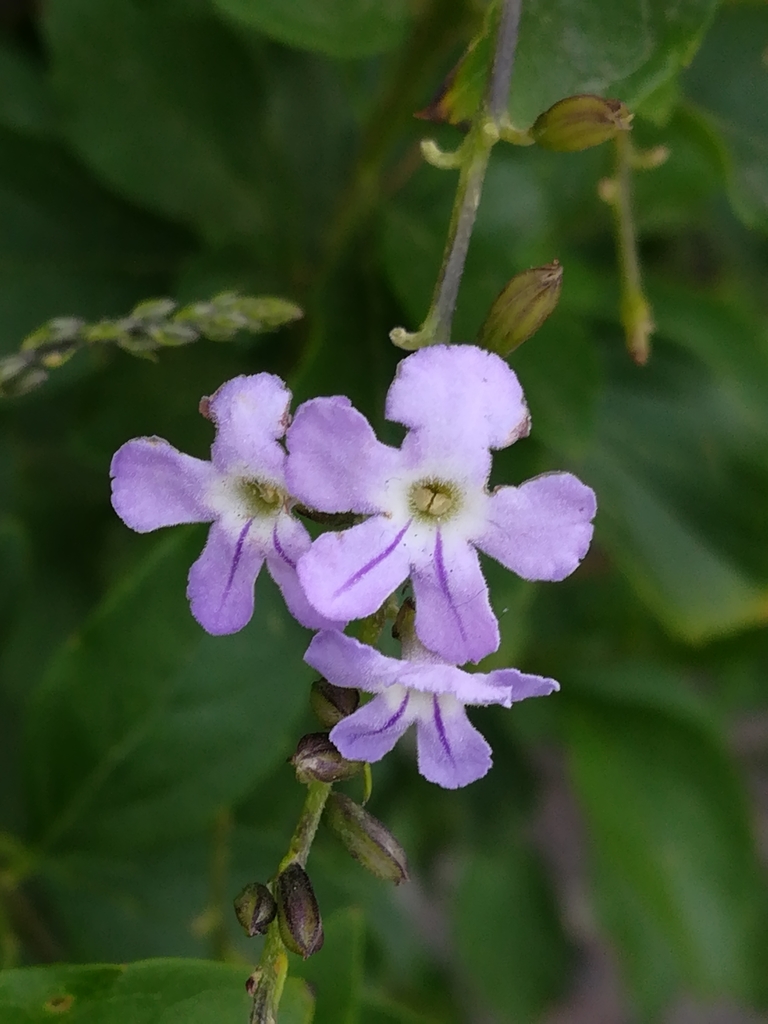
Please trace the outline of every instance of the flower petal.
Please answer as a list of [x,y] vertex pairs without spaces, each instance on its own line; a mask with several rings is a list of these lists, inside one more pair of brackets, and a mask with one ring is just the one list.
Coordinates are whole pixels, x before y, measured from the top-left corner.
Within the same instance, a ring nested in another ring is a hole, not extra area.
[[411,696],[405,688],[394,685],[338,723],[330,732],[330,739],[342,755],[349,760],[373,762],[379,760],[392,750],[398,740],[413,722],[413,714],[410,707]]
[[338,686],[358,688],[371,693],[380,693],[398,682],[402,673],[410,667],[409,663],[385,656],[372,647],[338,631],[327,630],[317,634],[311,642],[304,657],[305,661],[319,672],[330,682]]
[[469,721],[461,703],[449,695],[432,697],[429,703],[420,707],[417,722],[418,771],[428,780],[448,789],[459,788],[477,780],[487,773],[492,763],[491,749],[487,742]]
[[479,548],[524,579],[555,581],[562,580],[573,572],[588,550],[593,532],[592,520],[596,511],[595,493],[570,473],[551,473],[530,480],[519,487],[501,487],[490,497],[485,528],[482,535],[472,538]]
[[280,378],[267,372],[249,376],[241,375],[223,384],[207,402],[208,414],[216,426],[216,437],[211,449],[213,463],[219,469],[248,477],[263,479],[282,485],[284,480],[285,451],[277,441],[285,432],[288,422],[291,393]]
[[332,619],[347,621],[372,614],[405,579],[409,571],[409,556],[403,541],[410,523],[395,523],[382,516],[376,516],[343,532],[324,534],[315,541],[309,551],[300,558],[297,567],[299,578],[310,602],[324,615]]
[[215,635],[231,634],[243,628],[252,617],[254,602],[254,584],[264,559],[262,546],[248,540],[253,521],[248,519],[237,534],[227,530],[218,522],[212,524],[204,550],[190,569],[187,591],[193,616],[208,633]]
[[217,475],[211,464],[180,452],[166,441],[155,436],[130,440],[113,455],[110,472],[112,479],[112,504],[119,517],[132,529],[144,533],[163,527],[187,523],[211,521],[216,515],[207,503],[206,494]]
[[299,407],[287,435],[289,454],[287,469],[288,488],[293,495],[306,504],[320,511],[373,513],[381,510],[381,498],[386,480],[396,471],[400,463],[398,451],[379,442],[366,418],[352,406],[348,398],[340,396],[312,399]]
[[281,513],[276,518],[272,536],[273,550],[267,554],[267,568],[273,579],[280,589],[289,611],[299,623],[309,629],[342,629],[346,622],[329,620],[320,614],[309,602],[300,583],[296,570],[297,560],[311,547],[311,540],[305,526],[286,513]]
[[412,576],[416,603],[416,633],[422,644],[453,665],[479,660],[498,648],[500,640],[498,624],[489,602],[488,589],[480,567],[477,552],[463,539],[438,528],[433,551],[420,554],[413,566]]
[[425,348],[401,360],[387,397],[386,417],[413,429],[426,430],[447,452],[467,445],[500,449],[527,435],[530,426],[528,411],[518,379],[506,362],[497,355],[471,345],[439,345]]

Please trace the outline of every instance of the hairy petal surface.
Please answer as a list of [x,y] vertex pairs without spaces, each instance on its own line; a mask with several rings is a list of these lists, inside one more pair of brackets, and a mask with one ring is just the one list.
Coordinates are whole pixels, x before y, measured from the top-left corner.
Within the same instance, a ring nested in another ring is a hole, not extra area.
[[299,407],[287,435],[289,454],[287,469],[288,488],[296,498],[318,511],[373,513],[381,510],[381,500],[386,480],[396,472],[400,463],[399,452],[379,442],[366,418],[352,406],[348,398],[340,396],[312,399]]
[[311,540],[305,526],[286,513],[281,513],[275,520],[272,537],[272,550],[267,553],[267,568],[273,579],[280,589],[286,604],[293,617],[302,625],[313,630],[342,629],[346,622],[330,620],[318,612],[309,602],[300,583],[296,569],[298,559],[310,548]]
[[310,602],[324,615],[331,619],[347,621],[363,617],[376,611],[390,594],[404,581],[409,572],[409,556],[403,541],[410,522],[394,523],[383,515],[374,517],[343,532],[324,534],[315,541],[309,551],[300,558],[297,567],[300,581]]
[[495,354],[471,345],[438,345],[425,348],[401,360],[387,397],[386,418],[413,429],[424,430],[447,452],[469,445],[490,448],[504,448],[528,433],[530,425],[528,411],[518,379],[505,361]]
[[346,759],[373,762],[379,760],[393,749],[398,740],[413,722],[414,714],[412,709],[413,695],[403,687],[395,685],[390,687],[334,726],[329,738]]
[[530,480],[519,487],[501,487],[490,497],[485,528],[473,540],[479,548],[525,579],[555,581],[562,580],[574,571],[588,550],[593,532],[592,520],[596,511],[595,493],[570,473],[551,473]]
[[291,393],[280,378],[267,372],[248,376],[242,375],[224,383],[207,401],[208,412],[217,429],[216,437],[211,449],[213,465],[222,470],[282,484],[284,480],[285,452],[277,440],[284,435],[288,422]]
[[427,780],[449,789],[462,787],[484,776],[492,765],[491,747],[479,732],[469,721],[463,705],[450,695],[423,697],[417,721],[418,770]]
[[239,532],[226,529],[218,521],[212,525],[203,552],[190,569],[187,592],[193,616],[209,634],[224,635],[239,631],[251,620],[254,603],[254,584],[265,557],[262,544],[254,543],[250,536],[254,521],[246,520],[240,527]]
[[217,477],[211,464],[182,453],[160,437],[135,438],[122,445],[113,457],[110,470],[112,481],[112,504],[119,517],[132,529],[138,532],[148,532],[159,528],[187,523],[212,521],[215,516],[207,501],[207,493]]
[[490,605],[487,585],[481,570],[477,553],[464,538],[438,528],[433,548],[420,553],[414,561],[412,577],[416,603],[416,633],[423,644],[451,664],[462,664],[469,661],[477,662],[498,648],[500,640],[498,624]]

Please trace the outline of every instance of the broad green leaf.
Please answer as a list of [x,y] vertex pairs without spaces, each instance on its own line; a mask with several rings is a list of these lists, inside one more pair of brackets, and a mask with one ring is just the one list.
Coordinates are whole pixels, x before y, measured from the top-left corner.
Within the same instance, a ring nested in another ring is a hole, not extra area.
[[137,0],[115,0],[107,6],[96,0],[55,0],[46,6],[45,29],[51,52],[53,83],[62,108],[64,127],[75,148],[99,175],[123,195],[202,232],[210,240],[253,239],[264,227],[264,210],[258,187],[259,168],[263,166],[265,148],[257,114],[262,85],[244,46],[214,16],[201,0],[162,0],[148,5]]
[[0,261],[3,271],[0,281],[0,351],[17,350],[24,336],[51,316],[77,316],[90,319],[122,313],[141,297],[164,290],[186,244],[183,235],[109,196],[64,151],[52,143],[21,137],[0,127]]
[[214,0],[223,13],[239,22],[259,30],[283,43],[303,49],[318,51],[335,57],[350,58],[367,56],[393,48],[402,40],[409,20],[411,6],[407,0],[291,0],[290,4],[282,0]]
[[52,661],[47,678],[27,711],[27,773],[33,838],[47,847],[123,850],[189,834],[209,822],[217,808],[243,796],[256,780],[287,753],[295,723],[305,704],[304,631],[292,621],[275,588],[261,579],[253,623],[231,638],[208,637],[191,617],[184,594],[186,573],[202,544],[201,533],[180,531],[159,543],[135,573],[116,587],[81,630]]
[[0,40],[0,125],[21,134],[42,138],[54,135],[56,122],[54,107],[49,84],[42,66],[38,65],[28,54]]
[[561,927],[554,901],[541,868],[530,850],[514,839],[495,851],[471,853],[463,867],[457,891],[454,918],[454,935],[461,964],[472,984],[475,999],[499,1015],[499,1020],[524,1023],[539,1017],[546,1008],[567,987],[569,971],[569,948]]
[[588,824],[589,841],[595,857],[594,879],[606,923],[620,946],[625,971],[644,1010],[651,1014],[680,989],[711,998],[727,995],[750,1000],[758,989],[765,972],[765,950],[758,937],[766,922],[766,890],[759,876],[744,791],[719,735],[693,699],[679,694],[681,681],[666,670],[650,666],[629,666],[574,679],[563,707],[572,778]]
[[765,39],[768,32],[768,12],[764,5],[724,5],[699,54],[684,79],[685,94],[700,107],[715,141],[724,148],[723,157],[728,174],[730,198],[735,212],[748,226],[768,230],[768,75],[765,63]]
[[[204,961],[168,959],[135,963],[126,966],[52,967],[4,971],[0,977],[0,1015],[4,1024],[49,1024],[53,1019],[71,1024],[191,1024],[243,1024],[248,1019],[250,1000],[244,990],[244,968]],[[310,1024],[312,1017],[312,997],[305,984],[296,979],[288,979],[280,1011],[279,1024]]]
[[311,984],[316,998],[315,1024],[368,1024],[360,1015],[360,1003],[363,975],[364,920],[361,912],[353,908],[337,911],[324,920],[325,941],[322,950],[297,968],[301,976]]
[[[619,5],[602,0],[585,0],[577,5],[568,0],[532,0],[523,7],[509,106],[511,119],[520,129],[529,126],[539,114],[564,97],[579,93],[612,94],[634,106],[674,76],[692,58],[702,34],[713,15],[718,0],[691,0],[671,7],[665,0],[629,0]],[[496,30],[498,2],[491,10],[483,30],[468,51],[444,93],[440,95],[431,111],[439,119],[458,124],[472,117],[482,101],[493,51],[492,37]]]
[[366,1024],[444,1024],[431,1016],[424,1015],[385,997],[377,993],[366,993],[363,1004],[363,1019]]

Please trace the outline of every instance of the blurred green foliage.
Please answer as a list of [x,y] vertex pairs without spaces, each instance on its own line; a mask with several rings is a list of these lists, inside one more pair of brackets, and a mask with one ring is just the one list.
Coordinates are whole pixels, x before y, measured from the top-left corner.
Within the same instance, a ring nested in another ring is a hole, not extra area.
[[[126,438],[154,433],[203,458],[212,435],[196,404],[232,375],[268,369],[285,375],[299,397],[345,391],[387,436],[381,404],[399,354],[386,338],[393,325],[421,323],[439,265],[456,178],[419,162],[417,109],[425,108],[483,20],[474,0],[109,0],[20,1],[0,9],[0,355],[50,317],[113,318],[157,294],[195,303],[223,290],[280,295],[302,306],[306,318],[275,335],[165,350],[155,365],[107,348],[79,353],[35,392],[0,405],[0,950],[0,1021],[33,1024],[59,1016],[76,1024],[236,1024],[248,1018],[243,984],[260,944],[240,936],[229,902],[245,882],[270,876],[292,829],[302,796],[285,761],[310,722],[304,632],[290,620],[268,579],[259,582],[257,619],[236,637],[208,638],[189,616],[184,574],[204,539],[195,529],[156,539],[131,535],[109,509],[108,460]],[[376,766],[372,807],[409,850],[415,882],[393,893],[363,872],[322,830],[309,864],[326,923],[326,948],[306,964],[293,963],[280,1023],[379,1024],[454,1024],[467,1019],[529,1024],[559,1006],[564,1022],[590,942],[615,950],[627,1019],[660,1020],[682,996],[762,1010],[768,1000],[768,900],[748,784],[768,772],[768,307],[765,284],[768,267],[768,8],[762,3],[725,3],[715,16],[713,1],[526,0],[510,111],[522,126],[567,92],[597,90],[631,104],[637,145],[669,147],[668,163],[635,176],[635,210],[657,330],[651,363],[640,371],[624,354],[611,219],[596,190],[612,159],[608,147],[572,155],[498,146],[494,151],[458,306],[455,338],[472,340],[496,294],[514,272],[558,258],[565,268],[562,302],[545,327],[511,357],[532,407],[533,436],[496,458],[496,478],[513,482],[551,468],[572,468],[599,492],[596,545],[582,568],[564,585],[529,585],[488,567],[504,641],[494,661],[558,677],[563,693],[543,703],[475,713],[496,751],[493,773],[467,790],[446,794],[421,780],[407,750]],[[544,825],[554,796],[571,808],[576,823],[553,836]],[[453,95],[472,107],[473,60],[483,72],[481,45],[465,63]],[[440,142],[455,146],[459,131],[439,126]]]

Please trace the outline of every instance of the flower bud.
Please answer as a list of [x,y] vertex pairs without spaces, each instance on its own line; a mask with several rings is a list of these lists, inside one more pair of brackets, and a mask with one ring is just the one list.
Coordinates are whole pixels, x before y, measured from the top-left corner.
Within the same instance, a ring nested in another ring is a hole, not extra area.
[[531,129],[531,133],[537,144],[547,149],[563,152],[574,152],[594,147],[614,138],[619,132],[629,130],[633,116],[623,102],[613,99],[606,99],[592,94],[584,94],[566,98],[558,102],[538,117]]
[[324,936],[318,904],[308,875],[299,863],[293,862],[286,867],[278,877],[275,887],[279,927],[282,940],[287,948],[305,959],[322,948]]
[[373,874],[382,879],[397,884],[408,879],[408,872],[406,856],[401,846],[385,826],[362,807],[341,793],[331,793],[324,812],[327,824],[336,832],[351,855]]
[[343,719],[357,710],[360,702],[360,695],[358,689],[336,686],[323,679],[319,679],[311,685],[310,702],[313,711],[323,726],[330,729]]
[[361,770],[363,762],[345,760],[325,733],[314,733],[303,736],[298,744],[296,752],[290,762],[295,768],[297,780],[304,785],[314,781],[326,783],[333,783],[351,778]]
[[248,936],[253,937],[257,935],[264,934],[276,915],[277,907],[274,899],[268,888],[260,883],[248,883],[234,901],[235,912],[238,920]]
[[549,264],[522,272],[511,279],[495,300],[483,325],[477,342],[479,346],[506,357],[539,329],[556,307],[560,296],[563,272],[561,265],[556,260]]

